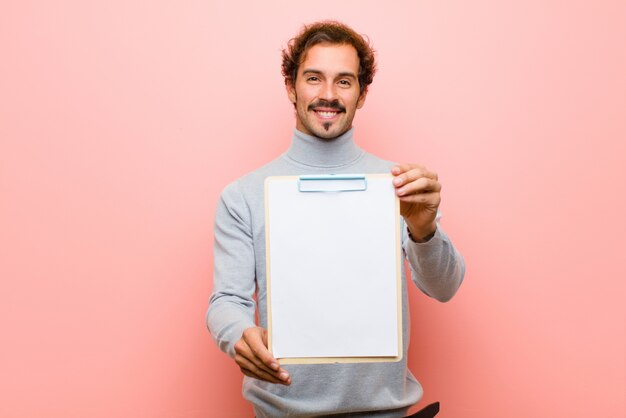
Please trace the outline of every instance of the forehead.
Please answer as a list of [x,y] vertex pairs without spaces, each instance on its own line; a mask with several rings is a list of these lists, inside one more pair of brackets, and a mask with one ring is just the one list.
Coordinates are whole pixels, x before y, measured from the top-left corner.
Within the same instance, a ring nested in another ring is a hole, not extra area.
[[351,72],[358,75],[359,63],[359,58],[356,50],[352,45],[346,44],[331,44],[322,43],[313,46],[307,51],[299,68],[299,73],[312,69],[319,71],[331,73],[342,72]]

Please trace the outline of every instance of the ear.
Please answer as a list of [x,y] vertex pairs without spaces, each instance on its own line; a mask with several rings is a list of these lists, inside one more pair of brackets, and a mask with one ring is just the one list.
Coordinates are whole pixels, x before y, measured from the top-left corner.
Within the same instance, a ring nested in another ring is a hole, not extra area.
[[357,109],[359,109],[363,107],[367,94],[367,87],[360,95],[357,101]]
[[296,95],[295,88],[292,83],[288,81],[285,85],[288,97],[291,102],[295,105],[296,101]]

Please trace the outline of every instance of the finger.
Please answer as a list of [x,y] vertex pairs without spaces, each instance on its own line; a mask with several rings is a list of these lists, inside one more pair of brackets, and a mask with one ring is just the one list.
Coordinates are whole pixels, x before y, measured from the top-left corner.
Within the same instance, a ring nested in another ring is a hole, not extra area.
[[407,173],[413,170],[416,170],[424,172],[426,176],[436,179],[437,175],[436,173],[429,170],[423,165],[419,164],[409,163],[404,164],[400,164],[392,167],[391,171],[394,176],[397,176],[404,173]]
[[441,191],[441,184],[437,181],[426,177],[422,177],[396,188],[396,194],[399,196],[407,196],[415,194],[433,193],[437,193]]
[[268,373],[278,376],[278,371],[273,370],[262,362],[255,354],[253,351],[243,338],[235,344],[235,353],[242,358],[244,358],[249,362],[255,365],[256,368],[265,370]]
[[[289,380],[290,382],[290,377],[288,372],[280,366],[278,362],[268,349],[267,352],[273,361],[270,367],[277,372],[279,377],[284,381]],[[262,340],[264,348],[269,346],[268,341],[268,334],[267,329],[261,328],[261,335]]]
[[[435,208],[438,207],[441,201],[441,197],[439,193],[434,192],[432,193],[425,193],[415,194],[399,197],[400,203],[407,203],[418,204]],[[401,206],[401,213],[402,211],[402,204]]]
[[256,328],[251,328],[244,331],[242,338],[253,352],[254,356],[261,360],[269,370],[278,371],[280,367],[278,362],[269,351],[267,348],[268,344],[267,339],[267,331],[262,328],[258,327]]
[[283,381],[288,381],[290,378],[289,374],[285,369],[281,368],[278,362],[267,348],[268,343],[267,332],[264,328],[256,327],[245,330],[242,336],[243,342],[247,344],[247,349],[249,349],[252,355],[245,356],[250,360],[254,362],[258,367],[279,378]]
[[265,379],[260,376],[255,375],[255,374],[248,371],[244,369],[241,369],[242,373],[245,375],[256,379],[265,381],[276,384],[280,384],[287,385],[287,383],[279,381],[276,381]]
[[253,363],[247,359],[241,356],[236,355],[235,360],[239,366],[243,374],[247,375],[247,376],[277,384],[287,384],[292,383],[280,379],[264,370],[259,368]]
[[398,175],[393,179],[393,183],[395,187],[399,187],[423,177],[429,178],[434,180],[438,180],[438,175],[434,172],[430,171],[423,167],[417,167],[402,173]]
[[247,375],[258,379],[263,380],[277,384],[290,385],[292,382],[290,377],[283,379],[278,378],[275,376],[260,369],[258,369],[254,372],[251,372],[250,370],[240,367],[242,372]]
[[244,374],[252,375],[252,376],[263,380],[272,381],[276,383],[280,381],[280,379],[267,371],[263,369],[258,367],[258,365],[251,361],[247,358],[243,356],[237,354],[235,357],[235,362],[237,363]]
[[410,163],[405,163],[403,164],[398,164],[392,167],[391,171],[393,175],[398,175],[408,171],[416,168],[420,168],[424,169],[425,168],[423,165]]

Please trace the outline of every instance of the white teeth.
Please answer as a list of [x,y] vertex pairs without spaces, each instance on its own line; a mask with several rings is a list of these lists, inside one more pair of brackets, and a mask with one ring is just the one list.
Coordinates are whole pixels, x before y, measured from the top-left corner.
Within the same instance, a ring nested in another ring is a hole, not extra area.
[[335,116],[338,113],[336,112],[330,112],[318,111],[318,114],[323,117],[328,118]]

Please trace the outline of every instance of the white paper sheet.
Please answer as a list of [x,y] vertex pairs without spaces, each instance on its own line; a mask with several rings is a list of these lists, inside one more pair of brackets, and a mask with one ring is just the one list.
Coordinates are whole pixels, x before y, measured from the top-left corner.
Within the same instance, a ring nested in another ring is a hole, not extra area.
[[272,352],[276,358],[325,357],[359,357],[398,356],[400,352],[398,345],[399,315],[398,304],[399,280],[397,210],[391,175],[368,176],[366,191],[337,192],[298,192],[297,178],[276,177],[268,179],[266,190],[269,278]]

